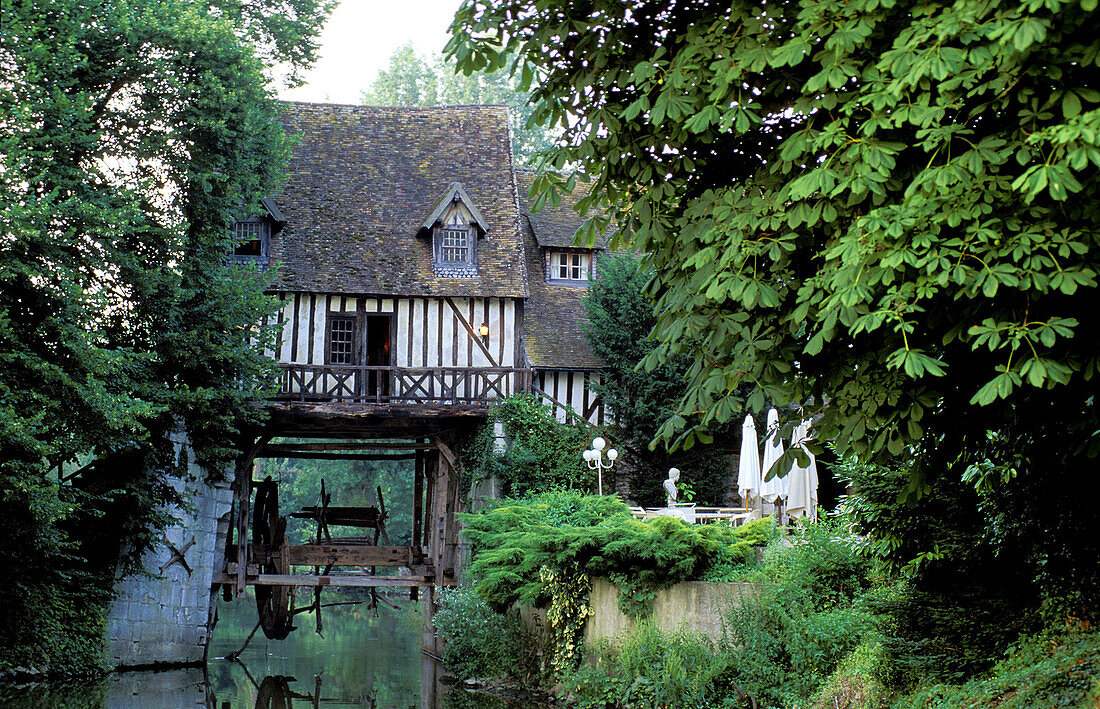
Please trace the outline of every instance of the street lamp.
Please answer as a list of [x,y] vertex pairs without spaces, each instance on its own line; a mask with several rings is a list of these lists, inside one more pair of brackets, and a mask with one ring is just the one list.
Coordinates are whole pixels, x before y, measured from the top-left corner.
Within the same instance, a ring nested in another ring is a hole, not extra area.
[[596,437],[592,442],[592,448],[584,451],[581,455],[587,463],[589,468],[598,471],[598,486],[599,494],[602,495],[602,474],[603,470],[612,468],[618,456],[618,451],[614,449],[609,449],[606,454],[608,462],[604,463],[603,452],[607,442],[601,437]]

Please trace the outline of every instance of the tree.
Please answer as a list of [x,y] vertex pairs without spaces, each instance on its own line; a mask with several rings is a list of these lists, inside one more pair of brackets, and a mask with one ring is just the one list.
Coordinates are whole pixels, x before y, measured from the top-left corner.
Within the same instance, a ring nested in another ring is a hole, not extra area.
[[[511,64],[537,102],[534,120],[564,129],[551,164],[577,166],[594,184],[579,208],[612,214],[624,239],[651,256],[659,346],[645,362],[649,369],[681,352],[694,360],[677,412],[662,425],[661,439],[688,447],[709,424],[725,423],[768,400],[802,406],[799,417],[815,413],[817,436],[865,460],[909,459],[900,502],[920,507],[940,476],[963,481],[974,491],[996,490],[1003,507],[973,502],[967,511],[982,521],[978,552],[1000,561],[999,572],[981,583],[1013,583],[1031,589],[1066,616],[1096,618],[1100,611],[1100,519],[1073,491],[1100,451],[1096,369],[1100,135],[1096,2],[927,2],[867,0],[767,4],[643,1],[562,6],[498,1],[464,5],[456,17],[447,51],[462,70],[493,70]],[[910,562],[942,582],[931,590],[949,598],[944,584],[965,574],[964,557],[906,545]],[[535,185],[552,198],[564,179],[547,173]],[[1019,507],[1024,488],[1039,496]],[[605,224],[597,215],[581,236]],[[886,534],[872,523],[866,533]]]
[[[255,399],[268,387],[269,364],[263,354],[265,335],[254,327],[269,305],[261,274],[226,267],[225,255],[232,247],[229,224],[257,206],[279,176],[287,150],[264,74],[280,61],[293,77],[315,54],[314,36],[330,7],[328,0],[251,3],[201,3],[190,0],[17,0],[5,3],[0,18],[0,220],[0,549],[0,564],[21,570],[20,579],[0,595],[10,621],[0,631],[0,667],[12,663],[74,669],[94,661],[102,604],[114,573],[117,545],[99,544],[103,528],[127,530],[131,567],[158,536],[174,493],[166,481],[179,465],[166,436],[180,422],[188,429],[200,462],[213,472],[224,468],[241,427],[256,421]],[[66,485],[53,472],[78,459],[99,459]]]
[[[664,504],[665,494],[661,473],[674,465],[683,471],[681,482],[693,488],[696,503],[724,505],[726,492],[734,485],[735,469],[731,456],[713,446],[698,446],[689,451],[671,453],[662,447],[648,447],[658,428],[674,411],[690,361],[685,355],[674,356],[651,371],[640,371],[638,366],[658,344],[648,337],[656,322],[652,302],[645,294],[645,287],[654,274],[642,265],[639,255],[627,252],[610,255],[599,260],[599,278],[590,285],[584,299],[588,320],[585,332],[593,351],[607,364],[596,389],[609,410],[614,412],[614,425],[621,432],[614,439],[629,441],[626,449],[620,451],[624,462],[635,474],[631,475],[631,494],[639,503],[651,506]],[[720,435],[721,440],[732,441],[734,437]]]
[[555,131],[531,121],[533,106],[526,90],[520,90],[516,81],[506,72],[501,71],[464,74],[458,72],[455,66],[438,58],[432,63],[417,55],[411,43],[396,49],[391,57],[388,69],[381,70],[369,88],[362,92],[362,102],[367,105],[410,106],[503,104],[509,108],[509,124],[515,159],[522,164],[533,164],[537,154],[553,144]]

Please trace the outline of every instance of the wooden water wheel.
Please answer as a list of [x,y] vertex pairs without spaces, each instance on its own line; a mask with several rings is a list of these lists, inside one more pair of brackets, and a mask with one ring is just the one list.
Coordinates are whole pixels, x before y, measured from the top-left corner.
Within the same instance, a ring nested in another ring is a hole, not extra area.
[[[279,515],[277,484],[268,476],[257,488],[253,520],[253,544],[258,553],[261,549],[264,557],[255,559],[261,574],[288,574],[290,569],[288,562],[288,545],[285,533],[287,518]],[[291,586],[256,585],[254,589],[260,623],[266,637],[270,639],[285,639],[295,627],[292,623],[293,616]]]

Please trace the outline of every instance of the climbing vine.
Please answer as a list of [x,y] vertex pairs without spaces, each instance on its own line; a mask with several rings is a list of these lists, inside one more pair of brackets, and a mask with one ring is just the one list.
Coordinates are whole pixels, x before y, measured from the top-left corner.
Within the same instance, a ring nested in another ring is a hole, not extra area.
[[554,676],[561,676],[575,669],[581,657],[581,645],[585,622],[591,611],[588,601],[591,590],[591,580],[575,564],[565,570],[558,570],[547,567],[540,569],[539,580],[550,596],[547,618],[550,627],[551,641],[550,669]]
[[[586,466],[581,455],[594,434],[586,423],[572,419],[565,423],[558,421],[550,407],[532,395],[517,395],[501,401],[491,410],[488,420],[466,451],[464,458],[473,462],[462,485],[466,490],[473,479],[497,478],[501,482],[504,494],[516,496],[544,492],[553,488],[593,490],[596,484],[595,473]],[[504,451],[496,451],[493,430],[495,423],[502,423],[508,444]]]

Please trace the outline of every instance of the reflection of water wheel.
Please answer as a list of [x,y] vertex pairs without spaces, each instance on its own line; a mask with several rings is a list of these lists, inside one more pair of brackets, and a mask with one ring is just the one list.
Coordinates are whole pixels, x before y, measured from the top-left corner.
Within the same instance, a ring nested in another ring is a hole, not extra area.
[[[262,574],[289,574],[288,546],[285,534],[286,518],[278,515],[277,485],[268,477],[258,486],[253,519],[253,543],[258,547],[262,545],[267,551],[265,557],[255,559]],[[292,629],[291,587],[258,585],[254,587],[260,623],[266,637],[270,639],[285,639]]]
[[262,681],[258,690],[254,709],[285,709],[292,706],[292,695],[287,677],[279,676],[267,676]]

